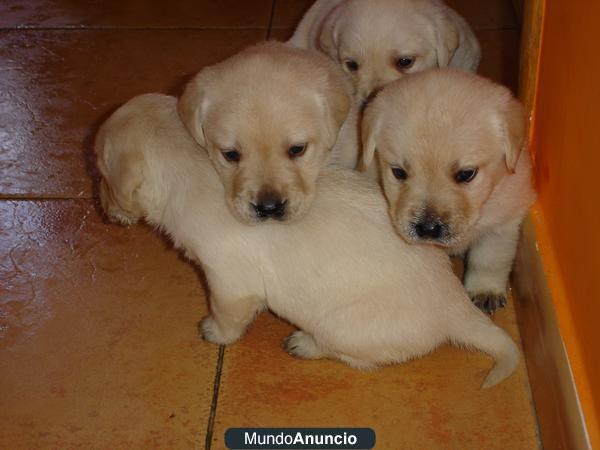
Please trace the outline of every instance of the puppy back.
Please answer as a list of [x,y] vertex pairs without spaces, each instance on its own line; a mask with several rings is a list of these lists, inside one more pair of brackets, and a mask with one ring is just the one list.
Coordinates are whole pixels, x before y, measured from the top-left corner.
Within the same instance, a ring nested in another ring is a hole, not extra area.
[[111,194],[112,200],[121,209],[132,215],[145,216],[162,208],[172,183],[168,180],[179,178],[173,174],[191,166],[190,159],[207,159],[202,150],[198,148],[179,119],[177,112],[177,100],[173,97],[157,94],[146,94],[134,98],[116,110],[102,126],[99,131],[95,143],[98,167]]

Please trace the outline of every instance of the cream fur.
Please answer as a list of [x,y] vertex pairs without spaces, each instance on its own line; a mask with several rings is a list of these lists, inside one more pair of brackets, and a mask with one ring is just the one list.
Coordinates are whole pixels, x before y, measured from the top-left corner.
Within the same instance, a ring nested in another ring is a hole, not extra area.
[[[375,90],[405,74],[413,73],[430,68],[448,66],[475,72],[479,64],[480,50],[477,39],[463,18],[439,0],[317,0],[304,16],[288,44],[294,47],[321,50],[344,68],[352,78],[360,99],[364,100]],[[410,56],[416,58],[411,68],[400,70],[393,63],[400,56]],[[348,70],[344,63],[348,58],[356,61],[360,67],[354,72]]]
[[[476,75],[450,69],[436,69],[392,83],[382,90],[366,110],[363,122],[363,165],[368,167],[377,149],[383,186],[390,205],[390,214],[399,234],[411,243],[425,243],[415,232],[415,226],[429,210],[448,226],[448,235],[433,242],[453,254],[468,253],[468,265],[465,276],[465,287],[472,298],[484,309],[491,312],[505,303],[507,282],[515,254],[520,224],[535,196],[531,176],[530,153],[525,149],[526,129],[523,109],[508,89]],[[471,167],[479,170],[471,183],[458,184],[454,178],[457,170]],[[405,181],[396,180],[392,172],[393,167],[403,167],[409,175]]]
[[[342,124],[348,113],[352,98],[352,86],[336,65],[322,54],[300,49],[294,49],[281,43],[271,42],[251,47],[216,65],[203,69],[188,85],[179,102],[179,112],[184,123],[197,142],[207,149],[213,163],[226,189],[225,199],[235,216],[242,222],[250,223],[262,220],[254,208],[267,193],[286,203],[285,213],[280,220],[298,220],[305,214],[313,200],[316,179],[322,167],[326,165]],[[241,156],[239,162],[227,161],[222,152],[235,149]],[[298,145],[306,147],[303,155],[293,158],[287,153],[290,148]]]
[[471,303],[459,281],[453,274],[447,256],[436,248],[409,245],[397,237],[387,216],[385,200],[374,183],[351,171],[325,171],[319,178],[315,200],[303,220],[285,224],[269,221],[256,225],[244,225],[234,218],[223,200],[225,189],[205,151],[196,145],[180,122],[174,98],[152,94],[133,99],[114,113],[102,127],[96,141],[98,164],[103,176],[102,202],[109,216],[119,221],[131,222],[141,218],[165,231],[179,248],[203,266],[210,288],[211,315],[203,321],[203,334],[208,341],[229,344],[240,338],[257,313],[266,307],[302,329],[287,338],[286,347],[292,355],[310,358],[333,357],[360,369],[400,362],[426,354],[447,341],[481,350],[493,356],[497,362],[485,380],[483,388],[497,384],[513,372],[519,361],[518,350],[507,334],[495,325]]
[[[332,162],[342,167],[355,168],[361,153],[360,134],[361,105],[371,95],[386,84],[406,75],[437,67],[451,67],[476,72],[480,58],[480,48],[476,37],[464,19],[440,0],[317,0],[304,16],[288,44],[292,47],[321,50],[344,69],[355,86],[355,103],[340,132],[338,141],[332,153]],[[395,62],[401,55],[416,58],[411,68],[399,70]],[[344,62],[349,59],[355,60],[360,66],[356,72],[349,71]],[[375,179],[377,175],[375,168],[369,170],[369,175]]]

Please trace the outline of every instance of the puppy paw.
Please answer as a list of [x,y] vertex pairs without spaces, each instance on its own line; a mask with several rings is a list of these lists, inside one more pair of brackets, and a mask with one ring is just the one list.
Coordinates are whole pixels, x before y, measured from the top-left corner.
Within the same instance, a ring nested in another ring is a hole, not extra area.
[[199,322],[198,327],[201,335],[203,339],[209,342],[221,345],[226,345],[238,340],[242,333],[237,332],[233,333],[231,332],[227,333],[222,330],[212,316],[207,316]]
[[108,187],[105,181],[103,179],[100,186],[100,204],[110,222],[116,223],[124,225],[129,225],[138,222],[138,217],[133,216],[124,211],[113,201]]
[[296,331],[286,338],[283,342],[283,347],[286,352],[295,358],[308,359],[317,359],[325,357],[324,353],[320,350],[312,336],[302,331]]
[[130,225],[135,223],[139,220],[137,218],[127,215],[121,211],[107,211],[107,217],[111,222],[123,225]]
[[492,293],[479,293],[471,297],[474,304],[480,309],[484,312],[488,314],[493,314],[497,310],[504,307],[507,303],[507,300],[504,294]]

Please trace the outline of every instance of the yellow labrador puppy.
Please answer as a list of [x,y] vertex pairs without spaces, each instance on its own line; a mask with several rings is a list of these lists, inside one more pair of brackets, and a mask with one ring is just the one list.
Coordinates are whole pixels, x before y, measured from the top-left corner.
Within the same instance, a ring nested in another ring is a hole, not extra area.
[[449,69],[437,69],[400,80],[385,87],[367,107],[363,123],[364,165],[368,167],[377,149],[384,192],[389,202],[389,211],[396,230],[407,242],[415,244],[432,244],[446,249],[450,254],[459,255],[468,252],[464,284],[475,304],[490,313],[505,304],[507,283],[516,250],[520,224],[535,196],[531,178],[531,165],[529,152],[525,150],[526,127],[523,108],[508,89],[470,73]]
[[480,58],[480,49],[477,39],[464,19],[440,0],[317,0],[304,16],[288,43],[296,48],[319,49],[343,67],[355,84],[359,99],[363,101],[382,86],[407,74],[418,72],[430,68],[448,66],[476,72]]
[[[477,39],[465,20],[440,0],[317,0],[304,16],[288,44],[294,47],[320,50],[341,66],[350,77],[355,87],[355,102],[340,132],[340,138],[333,151],[332,163],[341,167],[356,168],[361,150],[360,135],[361,108],[372,94],[386,84],[407,75],[431,68],[448,66],[476,72],[480,58],[480,48]],[[377,171],[373,168],[367,173],[371,178],[377,179]]]
[[203,69],[188,85],[179,102],[179,112],[184,123],[198,144],[207,149],[215,168],[225,187],[225,198],[234,215],[242,222],[250,223],[272,218],[284,221],[291,221],[304,215],[312,202],[318,173],[328,160],[342,124],[349,110],[352,97],[351,84],[333,62],[319,53],[290,48],[282,43],[267,43],[252,47],[217,65]]
[[308,358],[334,358],[358,368],[368,368],[383,364],[397,363],[426,354],[442,343],[449,342],[479,349],[490,354],[497,361],[482,386],[493,386],[510,375],[518,364],[519,353],[511,339],[472,304],[459,281],[452,273],[447,255],[435,248],[409,245],[397,237],[385,211],[386,205],[377,185],[352,171],[324,171],[319,178],[315,200],[303,219],[285,225],[276,220],[267,220],[257,225],[246,225],[235,219],[223,200],[227,185],[215,170],[205,151],[196,145],[179,120],[174,98],[151,94],[135,98],[115,112],[101,128],[96,143],[99,167],[103,176],[101,199],[108,216],[127,224],[141,218],[165,231],[187,255],[202,264],[209,284],[211,313],[202,323],[203,336],[212,343],[229,344],[240,338],[257,313],[266,307],[301,328],[286,340],[285,347],[293,356]]

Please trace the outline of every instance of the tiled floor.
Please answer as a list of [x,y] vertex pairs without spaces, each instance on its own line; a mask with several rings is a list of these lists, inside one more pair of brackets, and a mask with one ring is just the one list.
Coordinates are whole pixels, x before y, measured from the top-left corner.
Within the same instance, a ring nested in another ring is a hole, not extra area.
[[[89,149],[97,124],[118,105],[138,93],[155,91],[175,93],[192,73],[258,40],[286,37],[311,0],[175,0],[171,2],[42,0],[0,2],[0,449],[78,448],[128,449],[147,448],[224,448],[223,433],[230,426],[369,426],[377,430],[377,449],[532,449],[538,446],[524,365],[512,379],[489,391],[477,389],[491,362],[482,355],[446,347],[418,361],[365,374],[330,361],[293,361],[279,347],[290,326],[265,313],[239,343],[222,350],[197,338],[196,324],[207,309],[201,274],[177,255],[168,243],[144,226],[120,227],[103,223],[94,199],[96,177]],[[518,58],[518,33],[510,0],[454,0],[449,2],[471,22],[483,44],[482,73],[515,88]],[[512,306],[494,318],[519,340]]]

